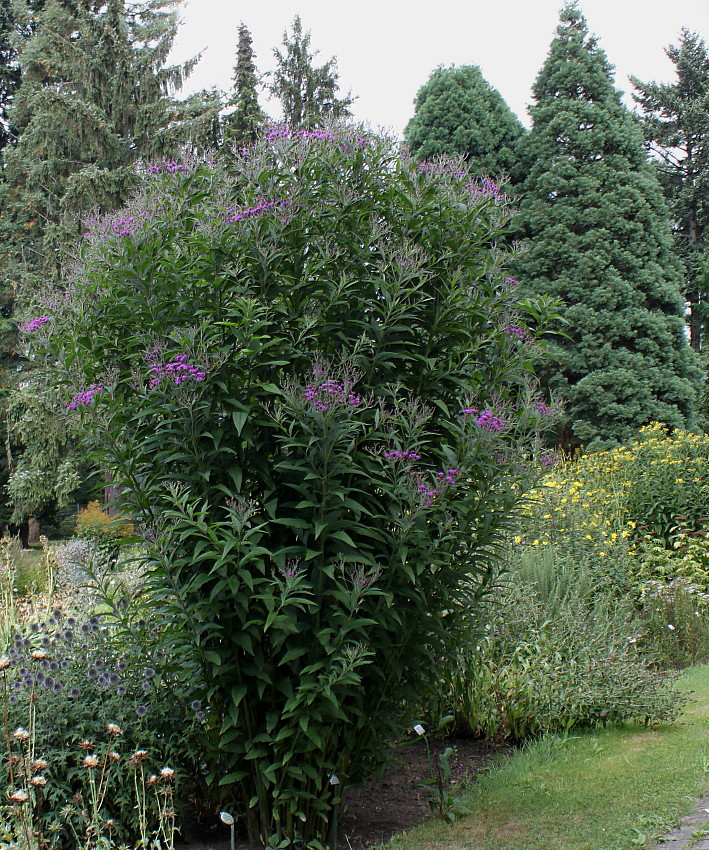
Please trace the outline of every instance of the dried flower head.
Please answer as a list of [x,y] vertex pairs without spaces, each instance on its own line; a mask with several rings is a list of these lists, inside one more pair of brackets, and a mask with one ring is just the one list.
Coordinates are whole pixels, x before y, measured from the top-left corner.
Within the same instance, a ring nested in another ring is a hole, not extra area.
[[98,767],[99,763],[99,758],[95,754],[91,754],[86,756],[83,761],[84,766],[90,768],[94,768]]
[[48,762],[43,759],[37,759],[31,762],[31,766],[33,770],[39,772],[45,770],[48,766]]
[[107,755],[108,759],[112,761],[116,762],[120,760],[120,754],[115,751],[110,751]]
[[162,779],[171,780],[173,777],[175,772],[173,768],[167,767],[163,767],[160,772],[160,776]]
[[116,736],[124,734],[121,729],[117,724],[113,723],[108,723],[106,728],[109,734]]
[[41,775],[34,775],[30,780],[31,784],[36,787],[46,787],[47,781],[45,777]]
[[11,666],[11,660],[8,656],[4,654],[0,656],[0,670],[4,670]]
[[134,752],[129,758],[129,762],[132,766],[136,766],[141,764],[147,760],[148,756],[148,751],[143,749],[139,749]]
[[90,750],[94,748],[94,743],[87,739],[83,739],[78,743],[78,748],[84,750]]
[[44,650],[40,649],[32,650],[31,658],[36,661],[41,661],[47,658],[47,654]]
[[29,795],[25,791],[20,789],[13,792],[9,795],[9,800],[13,803],[24,803],[28,801]]
[[30,738],[30,734],[27,730],[22,727],[17,727],[13,733],[13,738],[19,741],[25,741]]
[[153,774],[149,777],[148,781],[148,785],[152,786],[157,784],[159,780],[158,776]]

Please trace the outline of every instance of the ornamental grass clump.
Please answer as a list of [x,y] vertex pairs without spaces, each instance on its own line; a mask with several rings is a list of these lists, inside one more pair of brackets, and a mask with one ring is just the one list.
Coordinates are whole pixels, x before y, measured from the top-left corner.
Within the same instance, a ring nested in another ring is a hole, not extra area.
[[102,387],[77,407],[103,466],[113,471],[149,549],[145,594],[162,624],[167,656],[203,706],[208,777],[254,838],[282,846],[334,844],[341,792],[374,771],[417,709],[457,623],[478,605],[511,511],[531,478],[535,436],[549,419],[547,402],[535,394],[530,364],[539,354],[549,303],[520,304],[503,269],[505,197],[477,184],[462,164],[440,162],[421,170],[390,141],[337,126],[328,132],[272,132],[224,169],[218,161],[147,175],[147,185],[120,216],[133,216],[129,235],[113,232],[113,219],[95,222],[69,280],[64,310],[33,343],[72,403],[90,388]]

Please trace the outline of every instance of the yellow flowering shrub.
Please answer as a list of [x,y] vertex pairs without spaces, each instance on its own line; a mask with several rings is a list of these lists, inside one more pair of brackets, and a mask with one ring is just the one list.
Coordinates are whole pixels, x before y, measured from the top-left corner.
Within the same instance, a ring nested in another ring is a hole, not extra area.
[[134,525],[122,517],[110,517],[102,508],[98,501],[92,501],[83,509],[78,512],[75,532],[75,536],[91,542],[96,551],[103,559],[108,560],[116,558],[120,541],[134,534]]
[[663,426],[655,423],[642,429],[637,439],[628,445],[601,452],[587,454],[562,464],[545,476],[528,500],[523,517],[525,532],[518,535],[520,542],[529,545],[569,544],[595,548],[606,557],[619,547],[626,548],[629,537],[636,541],[650,534],[667,546],[685,533],[698,531],[709,518],[709,436],[680,430],[668,434]]

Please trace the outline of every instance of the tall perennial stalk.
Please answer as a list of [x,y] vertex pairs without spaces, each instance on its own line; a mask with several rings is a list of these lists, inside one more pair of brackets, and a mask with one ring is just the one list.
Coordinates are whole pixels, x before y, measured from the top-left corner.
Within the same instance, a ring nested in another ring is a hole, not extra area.
[[505,197],[492,180],[475,181],[461,163],[416,164],[390,142],[347,127],[323,131],[274,130],[235,160],[149,168],[145,187],[125,211],[94,222],[63,291],[47,293],[39,312],[48,318],[31,334],[35,350],[66,389],[66,403],[82,417],[100,460],[122,486],[126,502],[149,546],[149,587],[174,664],[205,707],[210,778],[243,819],[252,838],[284,846],[334,844],[341,792],[376,768],[417,707],[461,617],[470,616],[492,574],[496,546],[527,481],[533,436],[552,413],[548,402],[535,397],[531,368],[544,327],[546,305],[521,304],[503,267]]

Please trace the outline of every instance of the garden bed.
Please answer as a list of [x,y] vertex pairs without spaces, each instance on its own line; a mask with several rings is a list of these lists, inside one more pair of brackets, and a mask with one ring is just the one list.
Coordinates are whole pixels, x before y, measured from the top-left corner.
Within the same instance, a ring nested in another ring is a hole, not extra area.
[[[429,767],[424,740],[402,747],[395,752],[395,761],[379,780],[373,780],[363,787],[349,790],[345,795],[339,833],[339,846],[348,850],[363,850],[385,843],[392,837],[422,822],[432,814],[429,804],[432,794],[428,789],[415,785],[429,777]],[[461,785],[464,781],[473,779],[501,757],[512,752],[512,747],[479,739],[461,738],[451,738],[431,744],[434,754],[449,746],[454,747],[456,752],[450,761],[452,785]],[[229,829],[219,824],[201,835],[193,835],[190,842],[179,846],[184,850],[229,850]],[[236,842],[236,850],[255,850],[255,846],[243,840]]]

